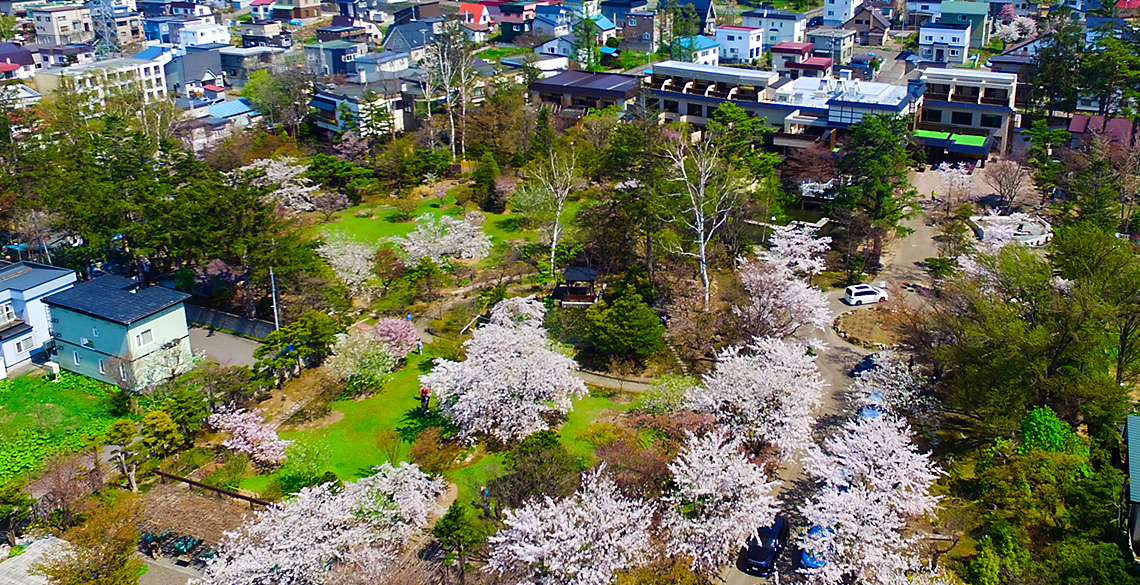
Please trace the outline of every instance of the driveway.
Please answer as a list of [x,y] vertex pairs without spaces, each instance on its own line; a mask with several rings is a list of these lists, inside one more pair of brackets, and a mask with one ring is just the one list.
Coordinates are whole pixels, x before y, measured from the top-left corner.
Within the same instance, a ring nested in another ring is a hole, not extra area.
[[259,342],[220,331],[192,327],[189,331],[191,346],[194,351],[204,351],[209,360],[222,366],[238,365],[251,366],[255,361],[252,353],[260,344]]

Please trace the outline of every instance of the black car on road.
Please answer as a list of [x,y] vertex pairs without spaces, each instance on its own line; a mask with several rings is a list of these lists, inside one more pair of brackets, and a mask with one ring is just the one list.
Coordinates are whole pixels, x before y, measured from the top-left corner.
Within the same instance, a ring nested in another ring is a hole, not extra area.
[[823,23],[823,16],[816,16],[809,19],[807,23],[807,28],[813,28],[821,26]]
[[766,575],[774,570],[777,559],[787,544],[789,532],[789,525],[783,516],[777,516],[772,525],[760,528],[754,536],[749,540],[747,550],[745,554],[745,567],[748,572],[759,575]]

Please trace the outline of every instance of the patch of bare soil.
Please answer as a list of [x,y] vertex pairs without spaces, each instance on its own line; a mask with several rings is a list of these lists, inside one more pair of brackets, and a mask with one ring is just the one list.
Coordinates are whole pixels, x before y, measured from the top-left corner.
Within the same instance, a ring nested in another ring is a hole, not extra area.
[[876,307],[869,309],[862,309],[849,312],[842,315],[836,320],[835,328],[839,335],[851,343],[872,349],[882,346],[891,346],[900,342],[897,334],[889,328],[885,318],[888,314],[888,309]]
[[221,541],[224,532],[234,530],[253,515],[248,503],[224,496],[201,493],[184,484],[169,481],[165,484],[157,484],[141,495],[143,511],[139,524],[140,530],[154,534],[159,534],[167,530],[183,535],[193,536],[212,546]]
[[322,418],[297,424],[282,425],[278,430],[284,432],[307,431],[326,427],[337,423],[344,419],[345,415],[342,411],[332,410]]

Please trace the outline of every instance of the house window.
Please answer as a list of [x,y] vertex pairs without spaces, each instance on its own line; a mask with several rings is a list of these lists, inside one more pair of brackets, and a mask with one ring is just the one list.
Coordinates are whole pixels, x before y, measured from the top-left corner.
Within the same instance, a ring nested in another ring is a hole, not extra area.
[[929,11],[930,9],[929,5],[921,5],[920,10],[925,11]]
[[972,113],[966,112],[951,112],[951,123],[957,125],[966,125],[968,126],[973,124],[973,117]]
[[932,41],[933,37],[931,35],[927,35],[925,38],[926,41]]
[[12,321],[16,319],[16,317],[12,303],[5,303],[0,309],[0,323],[6,323]]
[[92,333],[93,337],[99,337],[98,329],[93,327],[92,329]]
[[153,335],[152,330],[149,329],[135,335],[136,341],[136,347],[142,347],[147,345],[153,342]]
[[834,12],[830,10],[826,12],[828,16],[833,16],[834,14]]
[[942,110],[930,109],[924,109],[922,113],[922,120],[925,122],[942,123]]
[[966,15],[959,15],[959,19],[960,21],[964,21],[968,20],[968,16]]
[[951,49],[950,51],[950,55],[953,56],[959,56],[959,50],[955,49]]
[[959,41],[959,37],[951,37],[951,42],[956,43],[960,42]]
[[125,370],[125,366],[122,362],[121,364],[120,362],[119,369],[120,380],[125,381],[127,378]]
[[980,126],[988,128],[1000,128],[1002,121],[1000,116],[989,114],[980,114]]
[[732,35],[727,35],[727,39],[728,41],[732,41],[734,40],[734,36]]
[[646,32],[642,33],[642,40],[650,40],[650,34],[649,32]]
[[17,353],[23,353],[29,351],[33,348],[34,344],[34,340],[32,336],[29,336],[17,341],[15,348]]
[[99,359],[98,362],[98,370],[100,374],[106,374],[105,368],[105,364],[103,359]]
[[80,357],[78,353],[79,352],[73,351],[73,361],[74,365],[79,365],[80,363]]

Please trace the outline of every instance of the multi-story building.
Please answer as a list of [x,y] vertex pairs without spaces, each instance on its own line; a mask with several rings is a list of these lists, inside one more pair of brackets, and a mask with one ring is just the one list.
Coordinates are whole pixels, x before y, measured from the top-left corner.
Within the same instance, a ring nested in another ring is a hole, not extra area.
[[774,69],[779,73],[795,79],[802,76],[809,77],[825,77],[830,75],[833,63],[830,57],[812,56],[812,45],[808,43],[802,43],[784,42],[771,48]]
[[390,26],[382,45],[385,50],[408,53],[413,64],[418,63],[426,57],[427,48],[436,42],[435,33],[436,20],[418,21]]
[[720,44],[719,51],[719,58],[720,62],[735,63],[748,62],[763,56],[763,45],[764,31],[758,28],[735,26],[723,26],[716,29],[715,41]]
[[990,33],[993,26],[993,21],[990,14],[990,6],[988,2],[960,1],[955,0],[942,2],[939,15],[936,20],[943,23],[960,24],[969,24],[971,28],[970,45],[975,48],[982,48],[990,43]]
[[183,47],[200,46],[200,45],[217,44],[229,45],[231,40],[231,35],[229,27],[216,24],[197,24],[195,25],[181,27],[178,32],[179,45]]
[[102,276],[46,297],[43,301],[49,308],[59,364],[62,369],[135,391],[140,391],[184,372],[192,366],[193,360],[185,313],[184,302],[190,295],[163,287],[141,288],[135,280],[116,276]]
[[625,110],[633,105],[640,91],[641,85],[640,77],[635,76],[606,73],[593,73],[584,71],[570,70],[533,82],[530,87],[532,103],[536,105],[547,105],[557,109],[565,108],[588,109],[602,109],[609,106],[614,106],[620,110]]
[[920,27],[918,35],[919,55],[924,60],[939,63],[946,63],[963,64],[967,62],[971,40],[971,25],[967,23],[926,22]]
[[627,17],[628,14],[635,12],[645,12],[649,9],[647,0],[602,0],[600,4],[601,13],[615,23],[618,23]]
[[63,5],[36,8],[28,10],[28,16],[33,21],[37,43],[56,45],[62,45],[76,43],[86,43],[94,39],[94,31],[89,8],[82,5]]
[[293,45],[292,34],[278,21],[267,20],[241,23],[242,47],[266,46],[287,48]]
[[536,16],[537,2],[517,1],[501,4],[497,7],[499,11],[499,18],[500,34],[504,42],[513,42],[514,38],[521,35],[532,33],[534,20]]
[[120,58],[84,64],[41,70],[36,75],[37,89],[43,93],[48,93],[62,87],[80,94],[89,94],[93,104],[103,104],[108,91],[112,89],[132,88],[140,92],[147,102],[163,99],[168,97],[163,64],[154,61],[131,58]]
[[807,32],[807,41],[813,44],[815,55],[830,57],[836,65],[846,65],[851,62],[854,52],[856,32],[852,30],[821,28]]
[[115,41],[120,47],[125,45],[145,42],[145,36],[142,25],[143,19],[139,13],[123,13],[115,15],[115,27],[112,33]]
[[807,19],[804,14],[768,9],[745,11],[741,14],[743,25],[747,27],[759,28],[764,31],[764,49],[768,50],[774,45],[784,42],[803,42],[805,38]]
[[890,20],[884,16],[880,10],[864,4],[855,14],[851,20],[844,24],[842,28],[856,32],[857,43],[861,45],[869,45],[880,46],[885,44],[891,25]]
[[272,18],[282,20],[318,18],[321,14],[320,0],[275,0],[272,9]]
[[94,48],[90,45],[85,44],[65,45],[50,45],[34,44],[25,46],[37,57],[36,69],[91,63],[96,60],[96,54]]
[[200,25],[210,25],[215,24],[212,16],[199,17],[187,16],[158,16],[160,17],[146,18],[143,22],[143,30],[147,40],[165,44],[178,44],[180,40],[179,30],[184,27]]
[[285,66],[285,48],[269,46],[256,46],[254,47],[229,47],[218,49],[221,57],[223,71],[230,86],[241,87],[248,81],[251,74],[256,71],[263,70],[277,71]]
[[906,4],[907,26],[916,27],[926,21],[931,20],[940,15],[942,0],[907,0]]
[[[975,140],[970,154],[987,155],[990,151],[1009,153],[1013,130],[1018,126],[1015,108],[1017,89],[1017,76],[1013,74],[961,69],[927,69],[920,75],[925,85],[924,101],[919,128],[928,132],[938,132],[981,137],[985,140]],[[966,154],[960,146],[955,152]],[[928,147],[935,138],[928,137]]]
[[322,75],[352,74],[356,72],[355,59],[367,53],[367,45],[363,43],[356,43],[345,41],[333,41],[329,42],[319,42],[314,45],[308,45],[304,49],[306,69],[312,73]]
[[862,0],[825,0],[823,8],[823,25],[838,27],[844,24],[853,17],[856,11],[862,4]]
[[194,97],[206,95],[208,88],[223,88],[225,83],[221,60],[220,50],[228,45],[212,44],[186,47],[185,54],[175,56],[164,66],[167,86],[171,94],[186,97]]
[[630,50],[650,52],[655,52],[659,47],[660,40],[657,24],[657,13],[653,11],[641,12],[630,12],[619,22],[622,26],[620,47],[625,50]]
[[36,57],[29,48],[12,43],[0,43],[0,71],[4,79],[30,79],[35,77],[37,66]]
[[393,136],[405,132],[405,116],[412,116],[412,104],[408,102],[406,114],[403,96],[405,82],[397,77],[362,83],[347,83],[331,89],[322,89],[315,94],[310,104],[316,111],[315,120],[317,126],[330,136],[335,136],[347,129],[346,115],[352,118],[353,123],[363,138],[381,138]]
[[213,17],[213,10],[209,5],[192,2],[174,0],[169,5],[169,15],[178,16]]
[[47,308],[42,301],[45,297],[72,287],[76,280],[75,271],[31,262],[18,262],[0,267],[0,343],[0,378],[7,377],[9,370],[29,362],[33,356],[40,354],[53,336]]
[[560,5],[542,5],[536,7],[532,28],[533,34],[538,37],[553,38],[571,34],[574,17],[570,10]]

